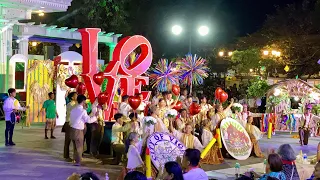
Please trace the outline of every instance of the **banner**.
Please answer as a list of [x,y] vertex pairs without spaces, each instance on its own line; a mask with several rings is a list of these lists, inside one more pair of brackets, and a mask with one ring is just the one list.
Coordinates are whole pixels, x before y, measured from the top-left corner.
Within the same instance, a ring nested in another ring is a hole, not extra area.
[[156,132],[151,135],[150,136],[147,141],[147,145],[150,151],[150,154],[152,162],[157,169],[161,166],[163,167],[166,162],[172,161],[176,161],[177,157],[180,156],[182,160],[186,148],[183,143],[179,141],[176,137],[172,136],[171,134],[165,133]]

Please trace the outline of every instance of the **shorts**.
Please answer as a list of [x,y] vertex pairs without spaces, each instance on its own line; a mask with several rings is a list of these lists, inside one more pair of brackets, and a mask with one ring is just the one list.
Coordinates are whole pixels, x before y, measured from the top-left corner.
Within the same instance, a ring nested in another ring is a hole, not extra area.
[[56,125],[56,119],[55,118],[53,119],[49,119],[47,118],[46,120],[45,129],[55,129]]

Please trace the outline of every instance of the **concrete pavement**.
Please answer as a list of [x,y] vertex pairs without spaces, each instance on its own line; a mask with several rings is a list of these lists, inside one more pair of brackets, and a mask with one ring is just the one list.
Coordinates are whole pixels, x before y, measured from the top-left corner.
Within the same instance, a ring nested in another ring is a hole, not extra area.
[[[4,147],[4,133],[5,125],[4,121],[0,121],[0,179],[3,180],[64,180],[73,173],[82,173],[90,171],[96,173],[103,180],[107,172],[111,180],[115,180],[121,170],[121,166],[104,165],[94,159],[88,157],[84,157],[83,162],[84,165],[80,167],[76,167],[69,163],[64,161],[63,156],[63,151],[64,135],[61,131],[61,128],[57,128],[54,133],[57,139],[44,140],[44,124],[33,124],[31,128],[24,128],[23,130],[19,124],[15,127],[14,136],[14,141],[17,146],[9,147]],[[303,147],[299,146],[298,139],[294,139],[288,134],[276,134],[273,138],[269,140],[265,138],[260,141],[261,150],[266,154],[271,147],[275,149],[284,143],[290,143],[298,154],[300,150],[309,155],[315,155],[316,153],[319,138],[310,138],[309,145]],[[254,164],[263,162],[263,159],[251,157],[244,161],[241,161],[226,159],[225,163],[218,165],[203,165],[203,168],[207,171],[216,172],[213,170],[224,169],[234,167],[235,162],[239,162],[242,166],[250,164]]]

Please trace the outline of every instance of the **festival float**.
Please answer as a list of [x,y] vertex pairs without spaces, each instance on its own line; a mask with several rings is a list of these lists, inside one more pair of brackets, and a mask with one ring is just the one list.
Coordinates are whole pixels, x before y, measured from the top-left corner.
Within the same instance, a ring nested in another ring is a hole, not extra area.
[[304,112],[305,105],[310,104],[318,104],[320,100],[320,90],[310,85],[306,82],[302,80],[298,79],[290,79],[282,81],[275,84],[268,90],[267,95],[266,114],[263,115],[262,120],[263,125],[262,130],[266,132],[268,128],[268,123],[270,122],[274,125],[273,129],[284,131],[297,132],[299,125],[298,120]]

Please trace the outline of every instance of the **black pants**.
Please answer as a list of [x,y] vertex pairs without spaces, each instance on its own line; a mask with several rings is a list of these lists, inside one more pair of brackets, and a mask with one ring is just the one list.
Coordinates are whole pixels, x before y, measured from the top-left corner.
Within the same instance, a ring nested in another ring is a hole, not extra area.
[[104,133],[104,126],[97,123],[92,123],[91,126],[92,129],[91,134],[91,140],[90,149],[92,154],[94,155],[98,155],[99,153],[100,145],[103,139]]
[[13,124],[12,125],[11,121],[6,121],[5,137],[5,142],[6,144],[11,143],[12,143],[13,132],[14,130],[15,123]]
[[86,144],[87,150],[86,148],[86,152],[90,153],[91,151],[90,145],[91,145],[92,128],[92,125],[88,123],[86,123],[86,129],[85,133],[84,140]]
[[64,150],[64,158],[70,158],[69,153],[69,149],[71,142],[71,128],[69,122],[65,122],[64,126],[65,134]]

